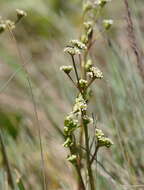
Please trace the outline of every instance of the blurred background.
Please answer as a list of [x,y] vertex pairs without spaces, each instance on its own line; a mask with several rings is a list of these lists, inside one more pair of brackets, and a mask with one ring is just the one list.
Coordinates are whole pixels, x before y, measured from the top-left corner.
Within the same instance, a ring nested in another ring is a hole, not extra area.
[[[62,134],[64,117],[70,112],[76,95],[76,91],[64,74],[59,71],[61,65],[71,64],[69,57],[62,52],[69,39],[78,38],[81,32],[82,16],[82,0],[70,0],[66,1],[62,0],[0,0],[0,14],[3,18],[15,20],[16,16],[15,8],[23,9],[27,12],[27,16],[17,25],[12,36],[8,31],[0,35],[0,123],[1,133],[7,152],[13,175],[15,180],[21,175],[26,189],[42,190],[42,183],[43,185],[40,143],[39,134],[39,126],[41,134],[44,156],[45,170],[48,189],[53,190],[76,190],[76,177],[72,167],[66,160],[67,150],[62,146],[63,142],[63,136]],[[100,36],[92,49],[92,58],[96,65],[103,71],[104,79],[93,84],[93,97],[91,103],[91,112],[93,112],[97,121],[97,126],[100,128],[113,140],[114,144],[110,150],[103,149],[99,152],[98,159],[101,164],[97,166],[97,190],[136,190],[144,190],[144,131],[144,84],[137,66],[136,59],[130,47],[128,38],[125,6],[123,1],[113,1],[103,10],[102,19],[109,18],[114,20],[114,26],[108,33]],[[129,5],[131,9],[137,43],[142,53],[144,46],[144,16],[143,1],[131,0]],[[2,154],[0,154],[0,189],[4,190],[8,190],[8,178]],[[26,73],[22,65],[24,65],[28,73]]]

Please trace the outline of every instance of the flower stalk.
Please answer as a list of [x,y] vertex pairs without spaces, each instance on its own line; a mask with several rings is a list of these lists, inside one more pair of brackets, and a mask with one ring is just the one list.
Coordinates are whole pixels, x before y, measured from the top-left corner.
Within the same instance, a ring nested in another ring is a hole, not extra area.
[[[77,173],[78,179],[78,190],[86,190],[87,180],[85,179],[88,178],[88,186],[89,190],[96,190],[96,180],[94,177],[94,170],[93,165],[98,153],[98,151],[101,147],[105,147],[109,148],[113,144],[111,140],[105,136],[103,132],[99,129],[96,129],[95,133],[95,137],[96,145],[94,143],[90,145],[90,140],[91,128],[93,120],[88,113],[88,103],[91,97],[91,91],[90,87],[95,81],[103,79],[103,74],[99,68],[95,66],[94,62],[91,58],[90,49],[91,45],[95,38],[94,37],[95,32],[93,20],[87,21],[87,19],[92,18],[90,15],[94,13],[95,9],[101,9],[105,7],[109,0],[100,0],[95,4],[88,2],[86,3],[83,9],[84,13],[83,14],[86,21],[84,20],[83,28],[83,32],[79,40],[71,40],[63,51],[70,55],[72,62],[72,66],[62,66],[61,69],[68,77],[78,91],[72,111],[66,116],[64,123],[64,131],[65,141],[63,145],[64,147],[69,149],[70,155],[68,155],[67,159],[74,167]],[[114,21],[105,19],[102,23],[103,28],[104,26],[104,31],[108,31],[111,27]],[[74,71],[75,77],[77,79],[73,79],[69,73]],[[84,176],[84,171],[86,171],[86,178]],[[75,59],[76,56],[79,59]],[[91,150],[95,150],[94,152]],[[79,133],[79,135],[76,134]]]

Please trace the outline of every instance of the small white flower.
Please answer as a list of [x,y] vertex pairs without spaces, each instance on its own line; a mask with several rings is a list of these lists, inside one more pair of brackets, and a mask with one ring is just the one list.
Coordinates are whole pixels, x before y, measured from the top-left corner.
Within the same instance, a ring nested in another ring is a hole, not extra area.
[[107,30],[112,26],[114,21],[111,19],[105,19],[104,21],[103,19],[103,24],[106,30]]

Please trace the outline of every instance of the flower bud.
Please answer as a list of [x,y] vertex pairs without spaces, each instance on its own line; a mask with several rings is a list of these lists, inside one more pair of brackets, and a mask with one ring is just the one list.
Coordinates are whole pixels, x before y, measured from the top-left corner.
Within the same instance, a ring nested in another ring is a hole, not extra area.
[[84,2],[83,9],[84,14],[91,10],[93,7],[92,3],[89,1],[85,3]]
[[70,154],[67,158],[67,160],[73,164],[76,164],[77,156],[73,154],[71,156]]
[[90,71],[90,69],[92,66],[92,60],[90,59],[88,59],[85,65],[85,67],[86,71]]
[[86,80],[82,79],[80,79],[79,82],[80,87],[83,89],[86,87],[87,87],[88,82]]
[[97,145],[100,147],[104,146],[108,148],[112,145],[113,145],[113,142],[111,141],[112,140],[106,137],[105,136],[103,132],[101,131],[103,130],[96,129],[96,135],[97,141]]
[[4,32],[6,28],[6,24],[0,24],[0,33]]
[[95,3],[97,5],[101,7],[102,9],[106,4],[107,3],[111,1],[112,0],[96,0]]
[[113,20],[109,19],[110,20],[103,20],[103,25],[106,30],[109,30],[113,24]]
[[73,144],[73,143],[70,137],[69,136],[63,144],[64,147],[67,148],[72,146]]
[[25,11],[18,9],[16,9],[17,16],[18,20],[19,20],[24,17],[28,15],[27,14]]

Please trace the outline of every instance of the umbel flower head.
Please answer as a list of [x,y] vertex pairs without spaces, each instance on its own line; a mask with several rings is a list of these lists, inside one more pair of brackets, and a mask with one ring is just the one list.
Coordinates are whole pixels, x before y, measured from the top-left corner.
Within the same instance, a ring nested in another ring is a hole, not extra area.
[[95,3],[97,5],[98,5],[103,8],[107,3],[111,1],[112,0],[96,0]]
[[87,48],[85,44],[78,40],[70,40],[69,44],[64,50],[64,52],[66,52],[73,56],[77,54],[81,54],[82,49],[83,50],[86,50]]
[[78,48],[74,47],[66,47],[64,50],[64,52],[68,53],[73,56],[77,54],[81,54],[80,50]]
[[98,79],[102,79],[103,77],[103,75],[101,71],[96,67],[92,67],[91,66],[90,71],[92,74],[94,78]]
[[81,50],[86,50],[87,48],[85,44],[78,40],[70,40],[70,44],[74,47],[76,47],[80,49]]
[[27,16],[27,13],[24,11],[20,9],[16,9],[17,16],[18,20],[19,20],[24,17]]
[[4,32],[6,29],[13,30],[15,27],[15,23],[13,21],[9,20],[3,20],[1,17],[0,20],[0,33]]
[[61,65],[60,70],[66,72],[64,73],[69,74],[73,68],[72,66],[62,66]]
[[113,142],[111,141],[112,140],[106,137],[105,136],[103,132],[101,131],[103,130],[96,129],[96,135],[97,141],[97,145],[100,147],[104,146],[108,148],[112,145],[113,145]]

